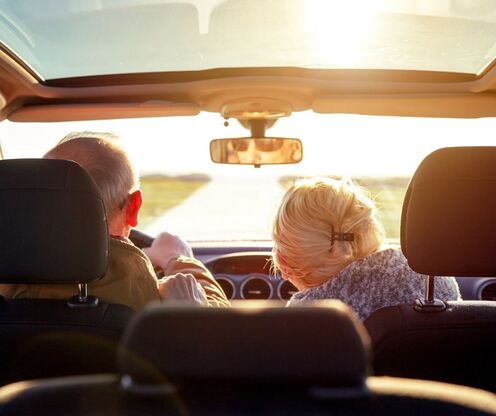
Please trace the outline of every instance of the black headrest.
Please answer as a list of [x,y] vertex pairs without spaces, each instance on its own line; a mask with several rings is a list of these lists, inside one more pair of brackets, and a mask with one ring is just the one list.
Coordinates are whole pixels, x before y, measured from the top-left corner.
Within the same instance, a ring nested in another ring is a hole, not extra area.
[[107,267],[108,235],[104,205],[94,181],[82,167],[72,161],[39,159],[0,160],[0,283],[87,283],[104,276]]
[[324,301],[305,306],[291,308],[271,306],[269,302],[249,303],[231,308],[211,308],[159,305],[149,306],[133,320],[125,333],[119,354],[118,364],[121,371],[137,383],[157,383],[169,381],[177,381],[186,383],[235,382],[309,382],[342,387],[361,388],[367,375],[369,356],[369,340],[362,324],[355,319],[347,306],[339,301]]
[[496,276],[496,263],[495,259],[496,247],[496,147],[455,147],[440,149],[427,156],[418,167],[408,187],[403,206],[401,225],[401,248],[411,268],[419,273],[435,275],[474,276]]

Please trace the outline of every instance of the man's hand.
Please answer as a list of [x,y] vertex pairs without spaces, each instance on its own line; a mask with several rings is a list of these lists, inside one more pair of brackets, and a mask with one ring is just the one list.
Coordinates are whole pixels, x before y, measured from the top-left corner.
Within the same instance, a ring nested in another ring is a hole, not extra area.
[[145,253],[149,258],[154,266],[158,266],[165,270],[170,260],[179,256],[184,256],[193,258],[192,250],[188,243],[177,236],[166,232],[162,232],[156,237],[151,246],[143,249]]
[[204,306],[208,305],[206,293],[202,286],[197,282],[193,275],[189,274],[178,273],[178,274],[165,278],[159,281],[159,292],[162,299],[168,300],[185,301],[194,302]]

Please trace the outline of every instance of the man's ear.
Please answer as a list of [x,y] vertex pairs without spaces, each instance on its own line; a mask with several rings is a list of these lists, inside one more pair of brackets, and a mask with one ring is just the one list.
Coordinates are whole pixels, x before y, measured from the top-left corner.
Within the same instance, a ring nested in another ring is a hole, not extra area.
[[137,226],[138,222],[138,217],[140,209],[142,205],[142,195],[140,190],[138,190],[128,196],[128,202],[126,205],[126,221],[127,225],[133,227]]

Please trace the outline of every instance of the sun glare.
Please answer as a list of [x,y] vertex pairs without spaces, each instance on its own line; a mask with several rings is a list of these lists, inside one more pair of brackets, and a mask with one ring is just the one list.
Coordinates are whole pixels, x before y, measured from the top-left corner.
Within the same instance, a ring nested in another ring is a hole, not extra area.
[[323,66],[340,67],[356,67],[362,58],[364,49],[373,25],[374,10],[373,2],[354,0],[341,1],[327,0],[317,0],[307,3],[305,19],[305,30],[312,36],[316,58]]

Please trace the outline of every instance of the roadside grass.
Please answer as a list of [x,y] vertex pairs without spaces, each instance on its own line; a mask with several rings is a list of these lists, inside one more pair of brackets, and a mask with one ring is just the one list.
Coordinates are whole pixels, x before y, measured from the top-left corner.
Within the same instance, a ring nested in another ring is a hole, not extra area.
[[145,228],[156,220],[168,210],[181,203],[194,192],[210,181],[207,175],[189,175],[173,177],[159,175],[141,176],[141,188],[143,195],[143,205],[140,214],[139,224],[140,228]]
[[[399,241],[400,235],[400,229],[402,206],[409,178],[402,178],[404,181],[404,186],[400,186],[386,183],[382,184],[367,185],[366,178],[360,184],[370,191],[372,198],[375,202],[379,212],[379,218],[385,229],[387,238],[397,240]],[[374,177],[374,183],[376,180]]]
[[[387,238],[393,240],[399,240],[400,236],[400,226],[402,205],[409,179],[408,177],[360,177],[358,178],[352,178],[355,182],[370,192],[369,196],[375,202],[379,212],[379,218],[385,229]],[[290,187],[296,178],[286,177],[280,178],[280,183],[286,190]]]

